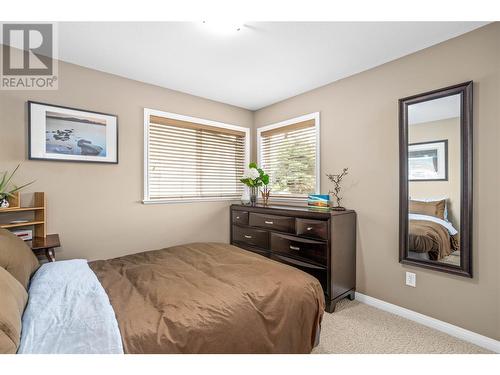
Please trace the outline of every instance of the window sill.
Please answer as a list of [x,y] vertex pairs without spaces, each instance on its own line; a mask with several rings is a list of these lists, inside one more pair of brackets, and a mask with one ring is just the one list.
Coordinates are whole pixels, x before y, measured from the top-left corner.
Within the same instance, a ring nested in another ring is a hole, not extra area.
[[[140,202],[145,205],[168,204],[194,203],[201,202],[221,202],[225,201],[230,202],[240,202],[240,196],[236,197],[221,197],[199,198],[185,198],[157,199],[145,199]],[[298,204],[302,205],[307,206],[307,197],[269,197],[269,203],[278,204],[288,205],[293,204]],[[262,203],[262,199],[258,197],[258,203]]]
[[225,202],[223,201],[232,202],[238,201],[241,199],[238,197],[219,197],[221,198],[213,197],[208,198],[189,198],[181,199],[183,198],[161,199],[156,199],[152,200],[150,199],[146,199],[142,200],[142,204],[146,205],[167,204],[174,204],[191,203],[214,202]]

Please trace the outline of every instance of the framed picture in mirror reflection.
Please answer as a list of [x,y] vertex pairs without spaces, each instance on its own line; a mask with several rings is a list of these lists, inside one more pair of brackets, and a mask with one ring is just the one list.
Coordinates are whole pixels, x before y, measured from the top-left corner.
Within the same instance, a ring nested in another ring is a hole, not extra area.
[[408,177],[409,181],[448,181],[448,140],[436,140],[438,141],[414,143],[409,144],[408,153]]

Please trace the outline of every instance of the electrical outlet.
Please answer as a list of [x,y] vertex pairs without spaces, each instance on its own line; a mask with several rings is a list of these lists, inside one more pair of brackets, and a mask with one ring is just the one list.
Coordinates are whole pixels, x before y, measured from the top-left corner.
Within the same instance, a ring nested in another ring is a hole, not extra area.
[[416,287],[416,273],[406,272],[406,285],[413,287]]

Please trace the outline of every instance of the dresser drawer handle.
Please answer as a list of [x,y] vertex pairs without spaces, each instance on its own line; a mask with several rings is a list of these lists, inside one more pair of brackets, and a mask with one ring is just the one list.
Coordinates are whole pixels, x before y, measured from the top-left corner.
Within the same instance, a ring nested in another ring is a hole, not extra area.
[[265,221],[265,224],[269,224],[272,225],[273,223],[273,221]]
[[292,250],[298,251],[301,249],[298,247],[290,245],[289,248]]
[[239,220],[240,218],[240,216],[236,216],[236,219]]
[[309,231],[313,229],[313,227],[307,227],[308,232]]
[[252,239],[252,236],[248,235],[244,235],[244,237],[248,239]]

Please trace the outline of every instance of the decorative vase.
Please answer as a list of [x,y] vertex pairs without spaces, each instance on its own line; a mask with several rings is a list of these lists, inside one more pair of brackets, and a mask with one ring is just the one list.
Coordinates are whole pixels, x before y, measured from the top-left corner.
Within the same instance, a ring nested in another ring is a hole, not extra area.
[[244,185],[244,189],[241,198],[241,203],[244,205],[248,205],[251,203],[250,196],[250,188],[246,185]]
[[252,206],[255,206],[257,202],[258,187],[254,186],[250,187],[250,201]]
[[1,196],[3,197],[0,197],[0,208],[8,208],[10,205],[8,200],[5,196]]
[[270,194],[270,190],[266,185],[262,191],[261,191],[263,203],[264,206],[267,206]]

